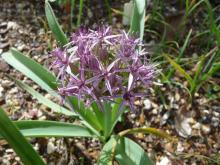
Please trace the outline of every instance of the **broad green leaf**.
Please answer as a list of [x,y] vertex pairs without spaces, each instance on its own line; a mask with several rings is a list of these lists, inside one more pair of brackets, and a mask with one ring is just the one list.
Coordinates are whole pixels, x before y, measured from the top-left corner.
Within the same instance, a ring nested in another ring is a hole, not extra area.
[[26,165],[45,165],[42,159],[41,158],[33,148],[31,145],[25,138],[21,133],[15,124],[12,122],[10,120],[4,111],[0,108],[0,132],[1,136],[5,139],[14,150],[21,159],[22,163]]
[[113,102],[103,103],[103,110],[100,110],[100,108],[97,104],[96,102],[92,103],[92,111],[94,112],[96,117],[102,128],[104,135],[105,138],[108,139],[112,132],[119,118],[120,118],[124,111],[124,108],[120,109],[121,104],[123,100],[120,98],[118,99],[116,99],[115,102]]
[[[73,110],[77,112],[80,116],[83,121],[82,121],[83,123],[97,134],[99,134],[100,131],[102,131],[102,127],[97,118],[97,117],[94,112],[84,106],[84,103],[79,100],[75,97],[68,97],[67,99],[68,103],[72,106]],[[80,103],[80,107],[79,105]]]
[[119,139],[116,146],[115,157],[116,161],[120,164],[118,165],[153,165],[153,163],[145,152],[143,148],[141,147],[136,143],[132,140],[128,138],[124,137],[123,137]]
[[133,13],[130,27],[130,31],[136,33],[134,32],[138,32],[141,40],[143,39],[144,31],[145,18],[145,14],[146,0],[134,0],[134,2]]
[[103,147],[99,157],[98,164],[99,165],[113,165],[114,156],[117,143],[117,138],[114,136],[113,135],[107,143],[105,143],[105,145]]
[[[22,121],[15,121],[14,123],[20,130],[22,134],[26,137],[94,137],[94,134],[93,134],[86,128],[82,126],[68,123],[63,122],[49,121],[29,120],[24,120]],[[3,138],[1,132],[0,133],[0,138]]]
[[114,160],[118,162],[119,164],[120,165],[153,165],[153,163],[149,158],[145,152],[143,148],[142,148],[136,143],[130,139],[125,137],[113,136],[112,136],[109,141],[105,144],[100,154],[99,160],[98,163],[100,165],[110,165],[114,164]]
[[51,7],[48,1],[46,0],[45,3],[45,10],[46,16],[49,26],[53,33],[58,43],[62,46],[66,45],[68,42],[68,40],[66,36],[62,30],[59,24]]
[[122,105],[123,99],[121,98],[117,98],[119,99],[116,99],[114,104],[112,105],[111,116],[111,128],[109,132],[112,133],[113,130],[119,119],[125,111],[126,110],[124,106],[123,108]]
[[55,93],[51,91],[54,90],[55,90],[57,86],[56,82],[56,78],[47,70],[39,64],[33,60],[28,57],[27,57],[20,52],[13,48],[12,47],[11,52],[7,52],[2,54],[2,58],[9,64],[22,73],[31,79],[44,89],[49,92],[54,94]]
[[91,110],[96,114],[94,115],[98,118],[97,119],[101,126],[104,126],[104,114],[102,110],[100,108],[96,102],[93,102],[91,105]]
[[104,115],[104,137],[107,139],[110,135],[111,133],[112,123],[113,125],[111,115],[112,115],[111,112],[112,108],[110,103],[109,102],[105,102],[103,103],[104,105],[104,111],[103,109],[104,113],[103,111]]
[[189,74],[178,64],[167,55],[164,55],[164,56],[169,63],[180,73],[185,77],[190,85],[192,85],[193,80]]
[[12,78],[16,83],[17,85],[25,90],[29,93],[35,98],[39,101],[38,102],[43,104],[50,108],[51,108],[51,110],[57,113],[59,113],[69,116],[79,116],[74,112],[69,110],[61,106],[46,98],[31,87],[19,80]]

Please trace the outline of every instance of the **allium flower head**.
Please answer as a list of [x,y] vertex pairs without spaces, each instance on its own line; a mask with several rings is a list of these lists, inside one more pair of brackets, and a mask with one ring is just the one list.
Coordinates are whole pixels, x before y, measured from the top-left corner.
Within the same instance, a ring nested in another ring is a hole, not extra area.
[[146,92],[137,92],[141,83],[143,87],[147,87],[151,84],[156,72],[156,68],[146,60],[146,53],[144,50],[140,50],[139,47],[141,44],[140,40],[133,37],[121,30],[114,31],[108,26],[102,26],[95,30],[81,28],[71,36],[71,42],[62,48],[57,48],[50,54],[56,58],[52,66],[54,68],[58,68],[59,72],[58,77],[62,82],[58,90],[62,96],[75,96],[79,99],[85,99],[85,101],[95,101],[100,104],[104,101],[110,101],[119,97],[123,98],[123,105],[129,105],[132,110],[134,110],[134,100],[138,97],[146,96]]

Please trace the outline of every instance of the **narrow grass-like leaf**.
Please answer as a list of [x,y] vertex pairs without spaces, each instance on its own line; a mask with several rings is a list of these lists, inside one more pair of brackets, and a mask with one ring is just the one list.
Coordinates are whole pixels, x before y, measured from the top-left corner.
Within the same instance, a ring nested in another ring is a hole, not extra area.
[[146,128],[134,128],[125,130],[119,133],[120,136],[124,136],[128,134],[143,133],[152,134],[156,136],[165,138],[169,140],[175,141],[176,139],[172,137],[166,133],[162,131],[155,128],[148,127]]
[[49,92],[52,93],[52,90],[55,90],[57,86],[56,82],[56,78],[47,70],[39,64],[33,60],[28,57],[27,57],[20,52],[13,48],[12,47],[11,52],[7,52],[2,54],[2,58],[9,64],[22,73],[31,79],[44,89]]
[[[28,120],[19,121],[15,121],[14,124],[18,127],[22,134],[26,137],[94,137],[94,134],[86,128],[82,126],[63,122],[50,121],[46,121]],[[0,134],[0,138],[4,138],[1,135],[1,131]]]
[[145,14],[146,0],[134,0],[134,5],[132,18],[130,28],[130,32],[135,33],[139,33],[139,36],[142,41],[144,33],[145,18]]
[[[190,91],[191,91],[191,95],[194,96],[195,92],[197,92],[197,91],[204,82],[205,80],[206,82],[206,79],[202,79],[202,77],[204,77],[211,68],[215,60],[214,60],[218,53],[219,52],[215,52],[219,49],[216,47],[211,50],[205,55],[204,55],[201,57],[200,58],[199,62],[198,62],[196,71],[194,77],[192,85]],[[207,77],[208,79],[208,76]]]
[[109,0],[104,0],[106,9],[108,10],[108,18],[110,25],[112,22],[112,18],[111,7],[109,3]]
[[63,114],[69,116],[78,116],[77,114],[72,111],[69,110],[61,106],[46,98],[38,92],[31,87],[19,80],[15,79],[11,77],[16,83],[17,85],[25,90],[29,93],[35,98],[39,101],[38,102],[43,104],[50,108],[51,108],[51,110],[57,113]]
[[204,0],[205,3],[207,8],[208,18],[209,24],[210,26],[210,30],[211,32],[216,38],[218,46],[220,46],[220,31],[217,24],[216,23],[214,14],[213,9],[209,1],[210,0]]
[[26,140],[17,127],[10,120],[4,111],[0,108],[0,134],[9,144],[14,150],[21,159],[24,165],[45,165],[42,159],[41,158],[33,148],[30,143]]
[[167,55],[164,55],[164,56],[169,63],[179,72],[185,77],[190,85],[192,84],[193,80],[189,74],[178,64]]
[[[181,47],[177,58],[174,62],[177,64],[179,64],[180,61],[184,53],[186,48],[190,41],[190,38],[192,33],[192,29],[191,28],[186,38],[182,47]],[[169,78],[175,73],[175,69],[171,68],[168,74],[167,75],[167,79],[171,79]]]
[[204,76],[200,79],[203,81],[206,81],[207,79],[215,74],[220,72],[220,62],[215,62],[217,63],[214,63],[212,67],[207,74],[203,75]]
[[197,65],[197,67],[193,80],[192,85],[190,91],[191,91],[191,95],[194,96],[194,93],[196,92],[196,88],[197,90],[200,86],[201,81],[200,83],[199,81],[199,78],[203,67],[205,62],[205,58],[206,60],[205,56],[201,56],[199,61]]
[[84,0],[80,0],[79,3],[79,11],[77,19],[77,27],[79,27],[81,23],[81,19],[83,12],[83,10]]
[[60,26],[50,5],[48,1],[49,0],[46,0],[45,3],[45,10],[46,16],[49,26],[53,33],[58,43],[62,46],[68,43],[68,40],[66,36]]
[[212,67],[214,62],[216,61],[216,57],[219,55],[220,51],[218,48],[219,47],[216,47],[211,50],[205,55],[207,63],[206,61],[205,64],[202,69],[202,74],[204,74],[208,72],[211,68]]

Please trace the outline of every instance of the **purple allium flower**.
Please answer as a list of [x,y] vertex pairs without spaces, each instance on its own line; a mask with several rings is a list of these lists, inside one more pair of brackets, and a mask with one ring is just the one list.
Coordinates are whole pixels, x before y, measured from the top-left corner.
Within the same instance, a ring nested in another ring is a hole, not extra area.
[[156,72],[155,65],[150,64],[145,58],[146,53],[144,49],[140,50],[140,40],[131,36],[124,31],[114,31],[108,26],[103,26],[95,30],[81,28],[72,35],[71,42],[62,48],[57,48],[50,54],[56,58],[52,66],[52,67],[60,70],[57,76],[62,82],[58,90],[62,96],[76,96],[79,100],[84,99],[88,102],[96,101],[99,105],[104,101],[112,101],[116,98],[120,97],[123,98],[122,105],[129,105],[132,111],[134,108],[134,102],[136,98],[146,96],[146,93],[140,93],[138,90],[138,86],[141,82],[144,87],[147,87],[151,84]]

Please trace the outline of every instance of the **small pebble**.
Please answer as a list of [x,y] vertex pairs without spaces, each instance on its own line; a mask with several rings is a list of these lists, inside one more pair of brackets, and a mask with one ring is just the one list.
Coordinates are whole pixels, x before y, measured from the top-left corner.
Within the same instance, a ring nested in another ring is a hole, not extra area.
[[211,130],[211,128],[207,125],[202,125],[202,127],[201,128],[204,134],[209,134]]
[[194,129],[200,129],[201,128],[201,124],[199,122],[195,123],[192,127]]
[[183,148],[182,142],[178,142],[177,147],[177,152],[183,152],[184,150],[184,146]]
[[164,156],[162,158],[161,156],[160,162],[157,162],[156,165],[171,165],[171,161],[167,158],[169,157]]
[[1,83],[2,87],[5,88],[10,88],[14,83],[8,80],[2,80]]
[[7,25],[7,29],[17,29],[19,26],[16,22],[10,21],[9,21]]
[[[7,72],[9,69],[9,65],[4,61],[0,59],[0,73],[2,71],[3,72]],[[1,51],[0,53],[1,55]]]
[[49,142],[48,141],[47,148],[47,153],[50,154],[54,152],[55,152],[56,148],[54,144],[55,143]]
[[144,108],[147,110],[151,109],[151,101],[149,99],[145,99],[144,102]]
[[20,45],[16,48],[20,51],[23,51],[24,50],[26,46],[23,44],[21,45]]
[[19,89],[18,91],[18,87],[15,87],[11,89],[11,91],[10,89],[8,93],[11,94],[13,94],[18,93]]
[[129,116],[133,119],[136,117],[136,114],[133,113]]
[[157,113],[158,115],[158,110],[157,109],[153,109],[152,112],[152,114],[156,115]]
[[216,117],[219,117],[220,115],[220,113],[215,111],[213,111],[213,115]]

